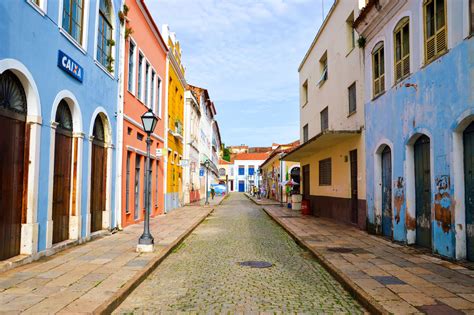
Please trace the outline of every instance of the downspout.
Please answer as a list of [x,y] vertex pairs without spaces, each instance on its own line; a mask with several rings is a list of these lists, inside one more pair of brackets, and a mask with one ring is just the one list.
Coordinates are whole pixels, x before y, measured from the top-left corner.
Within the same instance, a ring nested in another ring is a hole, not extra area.
[[[117,110],[116,114],[117,120],[117,135],[116,141],[117,145],[116,154],[116,170],[115,193],[115,203],[116,221],[115,225],[120,231],[122,228],[122,193],[121,195],[122,187],[122,175],[123,141],[123,120],[124,98],[123,99],[124,91],[124,82],[123,78],[124,70],[125,38],[125,21],[123,25],[120,23],[120,27],[119,58],[118,80],[117,99]],[[123,8],[125,0],[122,0],[120,9]]]

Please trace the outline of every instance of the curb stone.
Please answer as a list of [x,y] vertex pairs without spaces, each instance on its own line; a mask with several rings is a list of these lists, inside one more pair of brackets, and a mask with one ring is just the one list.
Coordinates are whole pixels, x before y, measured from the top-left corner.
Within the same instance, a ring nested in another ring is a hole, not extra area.
[[188,228],[185,232],[169,245],[165,248],[163,252],[147,264],[147,266],[121,287],[120,290],[115,293],[108,299],[96,308],[91,314],[111,314],[133,291],[137,287],[160,265],[162,261],[190,235],[215,209],[215,205],[197,222]]
[[282,222],[279,218],[275,216],[268,210],[262,207],[262,210],[273,220],[278,224],[301,246],[311,252],[318,262],[349,292],[372,314],[390,314],[382,305],[364,291],[348,277],[338,271],[339,270],[320,253],[316,250],[310,247],[310,245],[304,240],[298,236]]

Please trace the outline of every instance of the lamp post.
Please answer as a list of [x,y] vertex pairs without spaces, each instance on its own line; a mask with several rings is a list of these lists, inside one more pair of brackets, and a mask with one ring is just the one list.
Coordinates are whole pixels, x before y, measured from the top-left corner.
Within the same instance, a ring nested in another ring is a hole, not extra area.
[[204,163],[204,165],[206,169],[206,198],[205,205],[209,205],[208,196],[209,191],[208,186],[208,175],[210,163],[209,159],[207,159]]
[[150,186],[149,188],[150,182],[151,171],[150,164],[150,149],[151,141],[150,136],[153,132],[156,126],[157,119],[150,108],[148,111],[144,113],[141,117],[143,129],[147,134],[146,144],[147,146],[147,155],[145,171],[145,201],[145,212],[144,229],[143,233],[140,237],[138,242],[137,249],[138,252],[152,252],[154,248],[154,239],[150,232],[149,224],[150,218]]

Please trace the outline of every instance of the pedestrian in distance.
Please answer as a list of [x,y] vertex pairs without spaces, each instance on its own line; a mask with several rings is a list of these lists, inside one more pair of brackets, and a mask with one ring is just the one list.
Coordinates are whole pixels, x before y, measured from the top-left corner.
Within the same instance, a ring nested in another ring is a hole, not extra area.
[[214,187],[211,187],[211,191],[210,192],[212,200],[213,200],[215,195],[215,191]]

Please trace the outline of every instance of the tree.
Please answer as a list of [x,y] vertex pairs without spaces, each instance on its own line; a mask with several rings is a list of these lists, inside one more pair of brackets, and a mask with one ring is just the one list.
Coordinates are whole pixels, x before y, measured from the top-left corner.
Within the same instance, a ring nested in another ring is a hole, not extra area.
[[223,154],[222,159],[229,162],[231,161],[231,154],[229,148],[225,147],[224,143],[223,146]]

